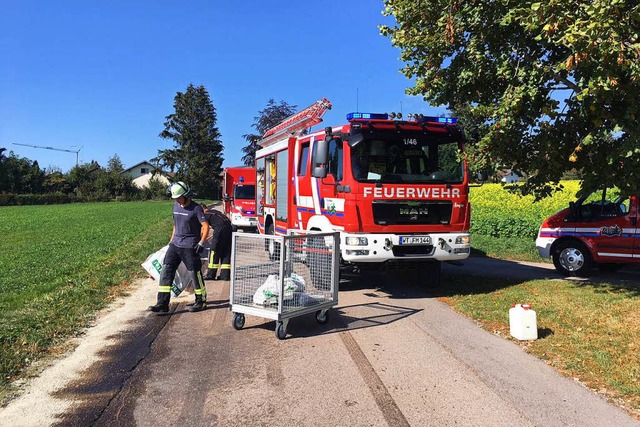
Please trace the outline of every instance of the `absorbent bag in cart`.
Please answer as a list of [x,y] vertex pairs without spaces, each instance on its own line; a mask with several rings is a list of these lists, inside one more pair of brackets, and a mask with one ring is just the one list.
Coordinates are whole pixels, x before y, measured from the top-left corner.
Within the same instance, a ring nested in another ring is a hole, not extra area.
[[[158,282],[160,279],[164,259],[169,246],[168,244],[156,252],[148,256],[146,260],[141,264],[146,271]],[[182,291],[193,285],[193,279],[191,274],[189,274],[184,263],[180,263],[175,276],[171,289],[172,296],[176,297],[180,295]]]
[[[280,283],[278,275],[273,274],[268,276],[264,283],[258,288],[253,297],[253,301],[255,304],[264,305],[277,304],[280,293]],[[304,292],[305,287],[305,283],[303,278],[293,272],[289,277],[285,277],[283,287],[283,300],[290,300],[294,297],[294,293]]]

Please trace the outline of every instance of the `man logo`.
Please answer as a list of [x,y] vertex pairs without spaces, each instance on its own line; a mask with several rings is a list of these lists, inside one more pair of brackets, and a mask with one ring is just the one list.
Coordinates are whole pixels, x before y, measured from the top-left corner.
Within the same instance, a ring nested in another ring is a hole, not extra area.
[[417,219],[417,215],[428,215],[428,208],[423,206],[424,207],[416,207],[400,208],[400,210],[399,214],[402,215],[409,215]]

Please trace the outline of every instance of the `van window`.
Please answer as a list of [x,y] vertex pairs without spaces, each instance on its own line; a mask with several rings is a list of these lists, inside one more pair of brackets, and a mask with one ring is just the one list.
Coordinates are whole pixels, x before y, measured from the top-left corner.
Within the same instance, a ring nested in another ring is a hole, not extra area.
[[616,188],[606,188],[608,189],[598,190],[593,192],[584,200],[580,208],[580,216],[583,221],[598,221],[610,218],[627,215],[629,211],[629,207],[630,201],[629,197],[624,198],[620,196],[620,191]]

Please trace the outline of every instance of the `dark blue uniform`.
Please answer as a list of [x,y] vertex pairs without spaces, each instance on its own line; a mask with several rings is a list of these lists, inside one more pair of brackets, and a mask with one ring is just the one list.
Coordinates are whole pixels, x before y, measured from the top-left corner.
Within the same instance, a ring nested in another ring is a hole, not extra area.
[[213,234],[209,256],[208,271],[205,278],[215,280],[215,275],[220,267],[220,275],[219,280],[230,280],[232,235],[232,228],[230,220],[222,212],[215,210],[207,210],[204,214],[208,222],[213,229]]
[[199,256],[196,252],[195,248],[201,237],[201,223],[206,221],[203,209],[200,205],[191,200],[189,204],[183,207],[177,202],[173,205],[173,215],[175,232],[164,259],[159,285],[158,304],[169,306],[171,287],[174,280],[177,268],[183,261],[193,282],[196,299],[206,303],[206,289],[201,271],[202,263]]

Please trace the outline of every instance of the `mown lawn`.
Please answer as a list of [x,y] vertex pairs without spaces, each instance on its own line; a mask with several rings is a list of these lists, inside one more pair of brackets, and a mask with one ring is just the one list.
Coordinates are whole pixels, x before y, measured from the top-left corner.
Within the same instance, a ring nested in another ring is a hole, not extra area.
[[140,264],[149,254],[166,244],[170,236],[172,220],[170,202],[131,202],[127,203],[102,203],[0,208],[0,334],[0,401],[7,396],[10,382],[24,372],[32,362],[50,354],[55,354],[63,343],[93,319],[96,311],[104,307],[116,297],[123,295],[134,278],[146,275]]

